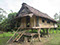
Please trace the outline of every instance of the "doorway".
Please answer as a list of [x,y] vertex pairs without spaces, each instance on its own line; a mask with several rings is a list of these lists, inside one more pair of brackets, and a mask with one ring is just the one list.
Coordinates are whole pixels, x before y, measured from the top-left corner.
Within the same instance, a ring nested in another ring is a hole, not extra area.
[[26,27],[30,27],[30,17],[28,16],[26,16]]

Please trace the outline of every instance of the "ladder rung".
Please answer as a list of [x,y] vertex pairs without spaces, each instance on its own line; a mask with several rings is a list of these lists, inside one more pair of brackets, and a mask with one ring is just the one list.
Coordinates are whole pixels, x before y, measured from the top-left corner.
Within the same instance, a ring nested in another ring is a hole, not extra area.
[[15,35],[20,28],[19,26],[17,30],[12,37],[7,41],[8,44]]
[[16,41],[18,41],[26,31],[23,31],[23,33],[21,35]]
[[14,41],[18,38],[21,33],[13,40]]

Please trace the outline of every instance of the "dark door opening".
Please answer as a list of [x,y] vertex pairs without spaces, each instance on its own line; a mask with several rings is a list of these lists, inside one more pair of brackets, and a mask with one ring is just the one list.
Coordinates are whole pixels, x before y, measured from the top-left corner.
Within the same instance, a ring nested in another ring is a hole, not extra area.
[[26,27],[30,27],[30,17],[28,16],[26,16]]
[[39,26],[39,17],[36,17],[36,26]]

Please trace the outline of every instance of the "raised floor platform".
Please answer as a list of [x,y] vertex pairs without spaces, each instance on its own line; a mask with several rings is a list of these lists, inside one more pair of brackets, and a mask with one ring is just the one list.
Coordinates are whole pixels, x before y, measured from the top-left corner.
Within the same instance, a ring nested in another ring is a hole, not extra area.
[[38,33],[25,33],[22,35],[31,36],[38,35]]
[[[24,27],[20,27],[20,29],[28,29],[26,30],[31,29],[39,29],[40,28],[45,29],[49,29],[50,27]],[[14,27],[17,29],[19,27]],[[55,27],[51,27],[51,28],[53,28]]]

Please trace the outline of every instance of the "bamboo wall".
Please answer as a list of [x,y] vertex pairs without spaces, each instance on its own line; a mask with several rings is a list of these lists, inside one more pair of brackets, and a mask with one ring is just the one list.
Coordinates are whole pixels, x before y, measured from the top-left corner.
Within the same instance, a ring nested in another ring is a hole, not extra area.
[[[42,18],[39,18],[39,26],[37,27],[44,28],[54,28],[56,26],[52,23],[54,22],[47,23],[47,21],[46,19],[44,23],[42,22]],[[30,17],[30,27],[36,27],[36,16],[32,16],[34,17]],[[26,17],[23,17],[21,21],[21,26],[19,27],[23,27],[26,28]]]
[[26,17],[22,17],[21,22],[21,26],[19,27],[23,27],[26,28]]

